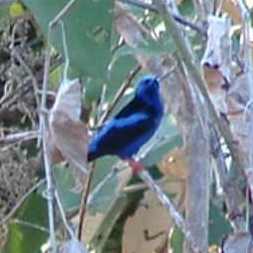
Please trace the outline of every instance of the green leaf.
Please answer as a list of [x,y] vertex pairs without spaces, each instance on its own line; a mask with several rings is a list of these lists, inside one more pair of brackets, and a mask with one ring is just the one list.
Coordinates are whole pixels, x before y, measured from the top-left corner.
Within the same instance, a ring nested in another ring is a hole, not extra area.
[[113,62],[117,62],[118,59],[123,56],[130,55],[134,55],[142,53],[151,56],[158,56],[159,54],[168,53],[174,53],[176,49],[174,45],[174,41],[173,41],[171,36],[168,36],[168,33],[161,33],[160,38],[157,40],[152,39],[148,39],[138,44],[139,45],[135,48],[131,47],[127,45],[122,46],[121,48],[117,50],[113,57]]
[[171,242],[171,248],[173,249],[173,253],[181,253],[183,252],[183,248],[184,236],[180,229],[179,230],[176,226],[173,231],[173,235],[172,233],[170,244]]
[[66,168],[59,166],[57,166],[54,170],[54,174],[57,188],[61,202],[65,211],[72,210],[76,207],[79,207],[80,204],[81,194],[77,193],[76,194],[73,190],[75,186],[75,181],[72,173],[71,172],[71,168]]
[[18,223],[16,222],[10,222],[9,228],[8,239],[4,249],[4,253],[39,253],[41,245],[46,242],[49,234],[45,231],[39,229],[39,227],[47,229],[48,225],[47,212],[47,205],[46,200],[36,193],[32,193],[18,211],[15,219],[21,222]]
[[192,0],[184,0],[179,6],[179,10],[181,14],[181,15],[186,16],[192,17],[193,18],[195,14],[193,2]]
[[229,222],[225,217],[224,213],[218,208],[213,204],[211,202],[210,206],[209,217],[209,245],[220,245],[224,236],[232,232],[232,228]]
[[110,70],[108,70],[107,76],[105,80],[99,79],[89,78],[86,83],[88,87],[86,94],[86,98],[88,103],[90,103],[94,100],[98,100],[101,96],[102,87],[105,83],[106,87],[106,99],[109,103],[115,96],[115,95],[119,88],[121,86],[130,70],[133,69],[136,64],[136,62],[135,58],[131,55],[127,55],[119,58],[116,63],[112,64],[110,64]]
[[[64,17],[63,19],[65,26],[70,63],[73,69],[79,73],[81,77],[90,76],[104,79],[111,56],[110,50],[113,8],[113,0],[103,1],[105,0],[89,1],[77,0]],[[68,2],[68,0],[22,0],[32,12],[45,35],[47,34],[49,22],[57,15]],[[51,40],[54,46],[63,54],[62,41],[62,35],[60,26],[56,26],[51,35]]]
[[158,129],[157,137],[153,137],[156,138],[160,138],[161,136],[166,138],[166,141],[161,145],[154,146],[151,150],[142,161],[142,162],[145,167],[149,167],[153,165],[154,165],[161,160],[163,156],[175,148],[178,147],[182,146],[182,139],[177,129],[175,124],[173,122],[172,117],[168,116],[169,117],[165,117],[161,124],[161,126],[159,130]]
[[[118,161],[118,157],[108,156],[97,160],[96,165],[96,170],[95,170],[92,182],[91,191],[95,189],[97,185],[107,178],[102,185],[102,187],[98,190],[94,196],[94,197],[89,206],[89,210],[91,213],[95,213],[99,212],[102,213],[106,213],[109,209],[112,203],[114,202],[118,195],[118,187],[119,181],[118,174],[116,171],[115,173],[111,171],[114,164]],[[108,176],[108,174],[110,175],[112,176]]]

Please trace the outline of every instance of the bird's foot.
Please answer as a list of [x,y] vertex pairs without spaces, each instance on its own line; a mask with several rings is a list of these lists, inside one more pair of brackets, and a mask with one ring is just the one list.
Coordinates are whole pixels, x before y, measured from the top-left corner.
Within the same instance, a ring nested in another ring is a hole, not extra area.
[[127,160],[127,161],[132,170],[132,174],[134,175],[138,175],[141,171],[145,169],[143,165],[142,166],[141,162],[133,160],[134,159],[131,159]]

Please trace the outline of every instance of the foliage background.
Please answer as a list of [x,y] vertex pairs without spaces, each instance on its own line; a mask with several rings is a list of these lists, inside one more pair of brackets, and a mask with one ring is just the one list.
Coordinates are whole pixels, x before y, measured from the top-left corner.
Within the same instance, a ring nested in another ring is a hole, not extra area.
[[[61,81],[64,64],[63,41],[60,25],[55,27],[48,42],[47,37],[49,23],[69,1],[65,0],[25,0],[0,2],[0,72],[0,149],[0,244],[2,253],[23,252],[30,253],[41,252],[49,237],[47,211],[47,202],[45,198],[45,175],[41,149],[37,147],[35,138],[39,123],[40,104],[44,67],[45,51],[48,43],[52,49],[52,58],[49,77],[49,94],[47,98],[47,107],[52,108],[57,90]],[[97,127],[100,118],[108,111],[123,84],[127,90],[112,109],[111,117],[132,98],[135,84],[140,77],[150,72],[154,72],[155,67],[148,64],[155,61],[177,61],[180,54],[161,14],[127,3],[127,9],[115,14],[115,5],[117,1],[77,1],[63,18],[66,34],[70,65],[69,78],[80,78],[84,90],[81,95],[82,101],[82,119],[91,129]],[[198,122],[198,113],[205,115],[206,111],[200,109],[199,101],[191,108],[182,97],[180,85],[174,82],[163,94],[168,110],[158,134],[166,137],[166,141],[154,146],[142,162],[153,177],[161,184],[164,191],[173,201],[180,213],[184,214],[191,229],[191,220],[200,218],[207,236],[207,245],[202,246],[212,252],[217,252],[226,236],[231,236],[244,245],[240,238],[250,237],[249,232],[234,226],[233,216],[226,200],[227,195],[218,193],[219,186],[213,172],[214,162],[218,157],[211,157],[212,151],[207,140],[202,143],[203,126],[198,126],[196,132],[190,127],[189,122]],[[114,168],[118,163],[116,156],[98,159],[91,183],[91,192],[96,191],[86,213],[82,241],[96,252],[167,252],[171,250],[176,253],[192,251],[183,247],[184,236],[174,223],[167,211],[139,178],[132,178],[128,167],[115,172]],[[77,174],[73,168],[65,163],[61,163],[53,167],[55,184],[68,220],[74,226],[78,226],[78,213],[81,196],[80,191],[73,190],[77,183]],[[215,89],[214,95],[212,85],[218,86],[222,69],[212,68],[207,71],[199,64],[205,52],[208,39],[207,34],[180,26],[188,39],[194,56],[206,79],[207,87],[210,97],[223,96],[223,90]],[[208,4],[215,3],[219,8],[219,1],[197,1],[185,0],[176,2],[180,16],[205,30],[208,15],[203,10]],[[242,28],[245,21],[240,14],[239,1],[226,0],[220,5],[221,11],[227,13],[232,20],[231,32],[237,26]],[[241,178],[235,182],[231,180],[233,189],[239,189],[240,198],[235,197],[235,203],[239,203],[240,213],[235,214],[243,217],[243,229],[248,222],[245,212],[250,212],[244,195],[247,179]],[[58,210],[55,208],[56,233],[60,246],[69,239]],[[190,217],[191,207],[202,210],[202,201],[206,202],[207,220],[201,214]],[[240,32],[233,37],[233,51],[238,54]],[[200,245],[205,244],[200,237],[193,225],[192,230],[193,236]],[[177,69],[186,81],[185,66],[178,64]],[[232,166],[227,174],[236,179],[238,170]],[[119,29],[124,22],[122,16],[130,21],[125,31]],[[197,189],[195,185],[203,187],[203,197]],[[248,6],[252,8],[252,2],[248,1]],[[212,101],[216,110],[218,106]],[[171,100],[174,93],[175,101]],[[191,195],[195,188],[195,195]]]

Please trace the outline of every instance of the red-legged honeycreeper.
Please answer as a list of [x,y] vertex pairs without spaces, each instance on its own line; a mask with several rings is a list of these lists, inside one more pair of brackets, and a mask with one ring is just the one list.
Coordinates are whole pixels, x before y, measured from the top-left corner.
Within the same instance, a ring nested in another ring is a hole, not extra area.
[[94,136],[89,143],[88,152],[88,161],[91,161],[105,155],[115,155],[125,160],[131,160],[132,156],[136,154],[139,150],[153,135],[159,126],[163,115],[164,109],[163,103],[160,94],[160,90],[159,79],[154,76],[146,76],[140,80],[137,87],[134,98],[115,116],[104,125]]

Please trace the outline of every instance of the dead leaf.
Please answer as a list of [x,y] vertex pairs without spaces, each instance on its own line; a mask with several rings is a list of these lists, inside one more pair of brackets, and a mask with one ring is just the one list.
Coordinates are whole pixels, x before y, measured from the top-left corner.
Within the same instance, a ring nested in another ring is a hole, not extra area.
[[225,99],[227,91],[229,88],[231,76],[231,64],[232,60],[231,55],[231,40],[229,36],[229,32],[231,27],[230,21],[226,17],[222,17],[210,16],[208,19],[208,39],[206,48],[201,62],[203,67],[204,75],[206,82],[208,86],[208,90],[212,101],[218,113],[226,114],[227,110]]
[[239,5],[238,6],[237,0],[224,0],[223,3],[222,8],[224,12],[228,13],[228,15],[232,18],[233,22],[237,24],[240,23],[241,23],[241,17]]
[[[222,8],[224,12],[228,13],[228,14],[232,19],[235,24],[241,23],[242,21],[241,17],[241,13],[239,5],[237,0],[220,0],[224,2],[222,2]],[[250,10],[253,6],[253,1],[251,0],[245,0],[245,2]]]
[[163,248],[167,242],[168,235],[169,231],[173,225],[172,221],[168,214],[167,210],[163,207],[151,191],[147,191],[144,197],[141,201],[138,208],[133,216],[128,219],[125,224],[124,229],[122,243],[122,253],[152,253],[159,249]]
[[[125,224],[124,228],[122,248],[122,253],[143,253],[164,252],[164,249],[167,249],[168,244],[167,240],[171,229],[174,225],[174,224],[167,211],[162,205],[152,191],[146,191],[142,200],[140,201],[139,206],[132,217],[129,217]],[[177,207],[178,210],[182,211],[184,205],[185,193],[185,181],[175,181],[171,182],[169,180],[161,185],[163,190],[173,196],[173,201]]]
[[87,149],[88,137],[86,125],[80,121],[81,107],[81,86],[79,80],[77,79],[61,84],[53,107],[50,112],[49,119],[48,149],[52,158],[52,161],[60,161],[63,156],[72,166],[75,177],[78,181],[76,187],[79,188],[83,182],[85,175],[87,172]]

